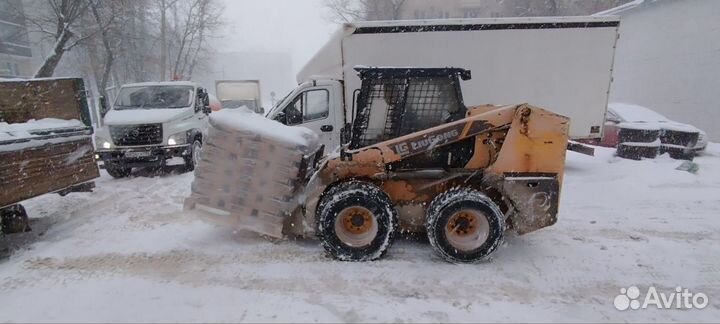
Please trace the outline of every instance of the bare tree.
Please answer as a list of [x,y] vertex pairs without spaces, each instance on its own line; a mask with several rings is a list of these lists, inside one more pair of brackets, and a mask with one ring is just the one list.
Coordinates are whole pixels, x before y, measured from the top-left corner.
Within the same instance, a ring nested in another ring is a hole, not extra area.
[[361,20],[363,20],[366,11],[362,1],[352,0],[325,0],[324,5],[329,9],[332,16],[330,18],[331,20],[339,23],[343,23]]
[[406,0],[326,0],[324,4],[330,11],[331,15],[330,19],[336,22],[342,23],[355,21],[368,20],[396,20],[400,18],[401,11]]
[[463,0],[460,6],[457,1],[442,1],[432,2],[409,0],[325,0],[325,7],[329,9],[331,15],[330,20],[341,23],[362,20],[395,20],[409,17],[408,13],[409,7],[422,11],[433,11],[438,10],[445,13],[444,18],[459,18],[468,17],[468,11],[472,11],[472,17],[509,16],[517,17],[540,16],[562,16],[587,15],[626,3],[631,0]]
[[[114,62],[114,48],[111,44],[112,38],[111,33],[113,30],[109,28],[101,28],[99,37],[102,43],[104,51],[104,59],[101,77],[98,86],[99,91],[101,95],[106,96],[106,90]],[[105,1],[104,3],[94,2],[90,2],[90,7],[92,15],[97,26],[114,26],[114,23],[117,16],[113,13],[113,2],[109,1]],[[101,14],[101,9],[105,9],[106,15]],[[114,4],[118,4],[125,1],[114,2]]]
[[[41,32],[52,37],[54,41],[51,52],[37,71],[34,77],[49,77],[53,75],[54,71],[65,52],[69,51],[86,39],[90,35],[76,35],[73,29],[82,16],[87,10],[92,0],[47,0],[47,4],[50,9],[49,15],[31,18],[27,20]],[[50,26],[54,24],[54,31],[49,31]]]
[[213,0],[190,0],[192,1],[179,2],[174,5],[173,10],[173,27],[171,31],[173,40],[170,52],[173,52],[173,60],[170,71],[173,78],[190,79],[201,53],[203,53],[206,46],[208,32],[217,28],[220,24],[220,10]]

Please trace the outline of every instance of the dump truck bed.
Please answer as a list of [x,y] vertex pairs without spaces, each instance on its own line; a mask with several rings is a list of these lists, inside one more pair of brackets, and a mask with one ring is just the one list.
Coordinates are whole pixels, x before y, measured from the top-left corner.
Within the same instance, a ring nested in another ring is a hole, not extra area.
[[43,79],[39,80],[5,81],[0,83],[0,184],[0,208],[47,193],[69,190],[98,177],[99,173],[94,157],[92,133],[82,79]]

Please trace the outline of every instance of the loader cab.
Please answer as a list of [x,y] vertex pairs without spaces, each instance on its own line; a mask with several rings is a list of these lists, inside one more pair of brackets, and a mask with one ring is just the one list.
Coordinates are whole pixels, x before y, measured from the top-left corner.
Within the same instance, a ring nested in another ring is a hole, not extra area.
[[342,96],[343,91],[342,82],[335,80],[313,80],[301,84],[290,93],[268,112],[267,117],[289,126],[301,126],[310,129],[319,135],[320,143],[331,150],[339,146],[341,129],[338,125],[344,125],[343,103]]
[[[348,146],[351,151],[410,134],[416,134],[414,139],[395,148],[399,153],[415,155],[387,166],[392,170],[405,170],[429,168],[445,169],[463,167],[474,154],[475,138],[471,137],[453,144],[435,149],[431,148],[449,137],[458,136],[462,129],[458,129],[439,133],[429,130],[433,127],[461,119],[466,116],[467,110],[464,104],[459,79],[470,80],[470,71],[456,68],[357,68],[362,84],[356,103],[357,108],[352,124]],[[427,154],[413,154],[427,150]]]
[[471,76],[470,71],[458,68],[356,68],[362,83],[357,99],[355,112],[353,119],[349,147],[355,149],[420,131],[465,117],[467,110],[464,104],[459,79],[468,80]]

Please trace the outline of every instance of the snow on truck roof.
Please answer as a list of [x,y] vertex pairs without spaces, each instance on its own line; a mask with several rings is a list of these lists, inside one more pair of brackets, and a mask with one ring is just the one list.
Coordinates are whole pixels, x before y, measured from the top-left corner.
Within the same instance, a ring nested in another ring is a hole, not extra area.
[[466,18],[444,19],[401,20],[375,21],[366,21],[350,23],[345,23],[344,27],[358,28],[373,27],[396,26],[427,26],[450,25],[501,25],[514,24],[518,25],[523,24],[552,24],[575,23],[619,22],[619,18],[611,16],[573,16],[571,17],[513,17],[491,18]]
[[44,77],[42,78],[0,78],[0,82],[15,82],[34,81],[45,81],[64,80],[79,79],[79,77]]
[[501,18],[470,18],[448,19],[406,20],[382,21],[371,21],[348,23],[343,24],[303,67],[297,75],[296,80],[298,84],[310,80],[314,80],[319,75],[343,81],[342,43],[343,39],[353,34],[392,33],[416,32],[451,31],[476,30],[520,29],[584,28],[589,27],[617,27],[619,23],[619,16],[576,16],[574,17],[523,17]]
[[122,85],[122,88],[128,87],[159,86],[190,86],[194,87],[198,85],[198,84],[192,81],[160,81],[156,82],[143,82],[126,84]]

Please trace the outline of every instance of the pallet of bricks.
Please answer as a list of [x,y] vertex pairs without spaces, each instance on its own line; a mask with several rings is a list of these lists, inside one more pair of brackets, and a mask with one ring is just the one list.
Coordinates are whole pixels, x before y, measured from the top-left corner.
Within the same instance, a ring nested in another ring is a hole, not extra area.
[[196,167],[190,197],[185,200],[185,209],[213,222],[225,224],[238,229],[248,230],[276,238],[282,237],[283,224],[287,217],[298,205],[298,195],[303,182],[318,154],[318,144],[317,135],[304,128],[285,126],[252,113],[239,110],[227,110],[211,114],[209,132],[204,144],[200,162]]
[[82,79],[67,78],[65,79],[53,79],[10,81],[0,82],[0,184],[0,209],[16,204],[22,201],[45,193],[58,192],[62,194],[74,188],[90,189],[94,183],[90,181],[100,175],[95,161],[89,112]]

